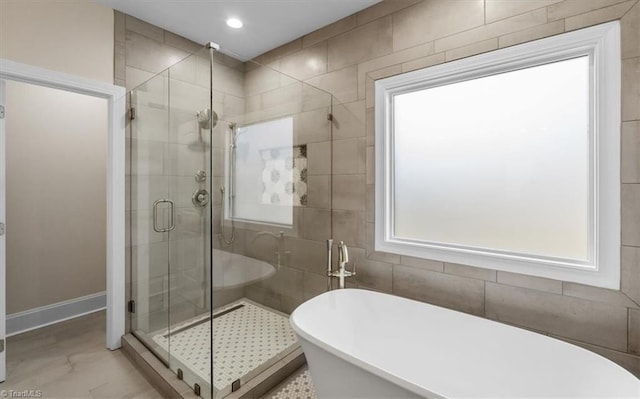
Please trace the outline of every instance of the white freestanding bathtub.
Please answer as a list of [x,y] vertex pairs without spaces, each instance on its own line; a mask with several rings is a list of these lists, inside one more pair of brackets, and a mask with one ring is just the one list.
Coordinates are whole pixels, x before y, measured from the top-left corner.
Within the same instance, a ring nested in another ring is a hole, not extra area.
[[290,321],[301,342],[319,398],[403,398],[408,397],[453,398],[640,398],[640,380],[618,365],[590,351],[546,336],[467,314],[395,296],[356,289],[344,289],[327,292],[300,305],[291,316]]

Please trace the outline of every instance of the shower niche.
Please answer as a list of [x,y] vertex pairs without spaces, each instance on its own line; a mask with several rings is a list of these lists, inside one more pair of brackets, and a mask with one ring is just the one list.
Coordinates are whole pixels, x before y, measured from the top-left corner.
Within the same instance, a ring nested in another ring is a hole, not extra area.
[[326,290],[326,241],[332,234],[331,187],[332,123],[330,119],[334,100],[330,94],[266,66],[251,62],[242,63],[211,48],[204,48],[130,91],[129,98],[135,117],[129,122],[128,215],[130,258],[130,293],[133,303],[130,319],[131,332],[183,381],[203,398],[220,398],[241,393],[253,378],[296,356],[300,359],[301,350],[287,318],[290,312],[303,301]]

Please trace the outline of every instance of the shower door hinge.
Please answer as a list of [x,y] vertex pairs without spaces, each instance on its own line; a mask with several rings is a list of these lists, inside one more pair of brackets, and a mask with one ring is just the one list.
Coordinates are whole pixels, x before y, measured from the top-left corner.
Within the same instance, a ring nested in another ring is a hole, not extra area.
[[131,313],[135,313],[135,301],[131,300],[128,303],[128,311]]
[[0,353],[4,352],[5,348],[5,341],[4,339],[0,339]]
[[327,120],[329,121],[333,121],[333,115],[332,113],[328,113],[327,116]]
[[0,119],[4,119],[5,117],[5,106],[1,105],[0,106]]
[[0,236],[4,235],[5,233],[5,225],[4,223],[0,223]]
[[135,108],[131,107],[129,110],[129,120],[134,120],[136,117],[136,113]]

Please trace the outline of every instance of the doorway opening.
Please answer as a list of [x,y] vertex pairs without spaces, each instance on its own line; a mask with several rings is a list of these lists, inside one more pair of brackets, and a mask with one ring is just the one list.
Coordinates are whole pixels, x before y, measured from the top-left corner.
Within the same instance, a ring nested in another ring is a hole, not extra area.
[[6,378],[6,334],[13,335],[91,313],[106,309],[106,347],[117,350],[124,331],[124,156],[124,131],[125,103],[124,88],[6,60],[0,59],[0,198],[0,334],[0,382]]

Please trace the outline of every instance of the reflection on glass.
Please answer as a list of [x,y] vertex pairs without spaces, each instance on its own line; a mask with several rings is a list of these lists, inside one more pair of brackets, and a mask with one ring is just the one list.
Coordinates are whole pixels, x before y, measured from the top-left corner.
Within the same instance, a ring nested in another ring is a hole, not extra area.
[[573,59],[417,91],[394,96],[394,130],[395,236],[431,242],[448,243],[548,256],[584,260],[588,257],[589,127],[589,57]]
[[235,219],[288,226],[293,225],[293,206],[305,205],[306,199],[306,172],[307,168],[306,145],[293,147],[293,117],[282,118],[233,128],[231,132],[231,143],[229,151],[228,175],[231,201],[227,201],[226,213]]
[[[210,278],[211,268],[211,239],[210,234],[211,206],[207,201],[198,206],[193,200],[193,193],[211,190],[210,164],[212,117],[210,98],[210,64],[207,50],[185,59],[151,79],[131,92],[131,102],[136,111],[136,116],[131,122],[131,198],[132,296],[136,305],[131,319],[133,333],[190,386],[200,385],[202,398],[211,398],[211,330],[210,326],[211,296]],[[194,352],[200,355],[196,360]]]

